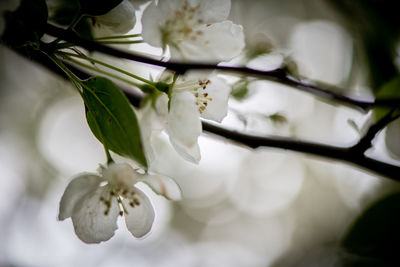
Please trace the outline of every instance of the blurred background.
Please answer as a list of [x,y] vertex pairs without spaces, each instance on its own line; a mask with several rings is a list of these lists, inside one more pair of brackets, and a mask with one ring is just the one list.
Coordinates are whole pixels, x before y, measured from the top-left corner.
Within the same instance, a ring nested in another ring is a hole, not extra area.
[[[98,245],[87,245],[76,238],[71,220],[57,221],[59,201],[66,186],[73,177],[82,172],[95,172],[99,164],[106,161],[102,146],[92,135],[87,125],[82,101],[69,83],[2,45],[0,49],[0,266],[339,266],[348,255],[340,248],[340,242],[354,221],[369,204],[388,193],[398,190],[398,185],[386,179],[345,164],[283,150],[267,148],[252,150],[205,133],[199,139],[202,157],[199,166],[186,162],[172,149],[165,134],[155,137],[158,158],[151,168],[174,178],[183,190],[183,200],[178,202],[170,202],[158,196],[143,186],[155,205],[157,214],[152,232],[144,239],[133,239],[120,217],[119,228],[112,239]],[[232,1],[230,20],[244,27],[247,49],[239,60],[254,68],[275,69],[288,60],[297,65],[297,74],[320,82],[346,89],[342,93],[366,99],[371,98],[377,81],[369,82],[368,68],[360,52],[358,40],[334,5],[328,1],[303,0],[267,1]],[[262,135],[274,134],[342,146],[350,145],[358,140],[359,134],[349,121],[361,127],[369,122],[371,114],[364,114],[346,107],[332,105],[312,96],[273,82],[259,80],[246,83],[244,95],[231,97],[229,113],[222,124],[239,130]],[[374,141],[376,155],[389,162],[399,163],[395,152],[387,152],[384,131]],[[144,73],[143,67],[131,62],[116,63],[116,59],[104,58],[116,64],[122,64],[135,73]],[[145,45],[138,46],[132,45],[130,49],[148,52],[156,51]],[[141,28],[139,20],[134,31]],[[140,19],[140,9],[135,16]]]

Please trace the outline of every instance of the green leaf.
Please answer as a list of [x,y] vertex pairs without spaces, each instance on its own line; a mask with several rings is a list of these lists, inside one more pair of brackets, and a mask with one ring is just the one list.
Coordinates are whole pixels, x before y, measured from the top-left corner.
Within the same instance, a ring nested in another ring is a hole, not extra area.
[[147,169],[147,162],[143,150],[140,130],[136,116],[128,100],[120,89],[111,81],[102,77],[93,77],[83,82],[84,86],[82,96],[84,100],[86,108],[86,117],[90,128],[98,140],[108,149],[118,154],[132,158]]
[[[376,95],[376,99],[382,100],[389,99],[400,99],[400,76],[397,76],[382,86]],[[377,121],[379,120],[391,111],[391,108],[380,107],[374,109],[375,117]],[[392,115],[396,115],[398,113],[394,112],[396,113]]]
[[16,47],[34,43],[38,44],[40,39],[44,33],[44,29],[46,25],[48,16],[48,12],[47,7],[45,0],[22,0],[18,9],[12,12],[4,12],[5,20],[5,28],[1,39],[5,43],[11,46]]
[[122,0],[79,0],[79,1],[81,8],[81,13],[84,14],[94,16],[104,15],[105,14],[122,2]]
[[[382,264],[372,266],[400,266],[400,244],[400,193],[396,193],[388,196],[374,204],[363,213],[356,221],[344,239],[342,244],[348,253],[355,255],[359,260]],[[353,265],[357,267],[362,265]]]

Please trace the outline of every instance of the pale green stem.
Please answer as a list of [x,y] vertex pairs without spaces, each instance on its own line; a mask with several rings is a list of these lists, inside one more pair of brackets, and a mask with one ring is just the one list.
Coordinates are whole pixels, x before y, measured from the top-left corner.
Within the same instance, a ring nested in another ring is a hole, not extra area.
[[143,43],[143,40],[134,40],[130,41],[98,41],[99,43],[104,44],[117,44],[115,45],[120,44],[134,44]]
[[66,58],[66,59],[80,66],[96,72],[99,73],[106,75],[110,77],[124,82],[134,86],[140,88],[140,84],[124,78],[119,76],[102,70],[87,64],[81,62],[73,59],[69,57]]
[[141,37],[141,34],[132,34],[130,35],[124,35],[114,36],[110,36],[104,37],[94,38],[95,41],[107,40],[118,39],[123,39],[128,38]]
[[[88,90],[93,93],[92,89],[88,88],[84,83],[83,85],[82,80],[81,80],[66,67],[58,58],[52,55],[48,55],[46,54],[54,63],[64,71],[76,88],[81,96],[82,96],[82,92],[81,91],[82,87],[84,87]],[[104,144],[103,144],[105,152],[107,159],[107,163],[110,164],[114,162],[112,158],[106,145]],[[96,94],[95,97],[97,97]]]
[[46,54],[60,69],[64,71],[74,85],[77,90],[81,95],[81,92],[82,94],[80,84],[81,86],[81,80],[73,73],[55,56]]
[[116,67],[101,61],[91,58],[81,55],[65,52],[61,52],[60,54],[62,55],[66,55],[71,57],[75,57],[86,60],[86,61],[93,62],[106,67],[114,70],[121,73],[126,75],[130,77],[138,80],[151,85],[154,85],[154,82],[150,81],[139,76],[133,74],[124,70],[120,69]]

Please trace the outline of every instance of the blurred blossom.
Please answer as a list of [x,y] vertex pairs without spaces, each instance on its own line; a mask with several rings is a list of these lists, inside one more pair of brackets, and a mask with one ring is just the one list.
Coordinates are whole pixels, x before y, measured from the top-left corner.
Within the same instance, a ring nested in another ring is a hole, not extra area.
[[299,20],[298,16],[302,14],[300,1],[282,1],[278,2],[274,1],[256,0],[248,1],[236,0],[232,2],[230,17],[233,21],[242,25],[244,30],[246,45],[246,53],[249,58],[269,52],[275,48],[280,47],[285,48],[288,37],[292,28]]
[[[168,142],[164,136],[154,137],[155,150],[158,158],[152,163],[152,170],[162,173],[174,178],[180,186],[183,194],[184,201],[199,200],[199,205],[209,206],[222,199],[230,192],[230,188],[236,173],[238,170],[239,162],[242,156],[248,154],[247,150],[235,147],[216,140],[203,137],[199,137],[199,144],[204,150],[203,158],[198,165],[186,161],[179,156]],[[226,161],[220,161],[221,158],[226,158]]]
[[[105,157],[102,146],[92,134],[87,124],[85,114],[83,103],[79,96],[75,95],[61,100],[49,106],[41,122],[40,133],[38,141],[42,152],[49,161],[60,170],[69,177],[80,172],[97,169],[98,164],[105,161]],[[67,90],[74,90],[68,87]]]
[[[211,242],[228,242],[234,244],[240,248],[248,251],[253,254],[252,259],[247,259],[247,262],[252,266],[259,266],[259,264],[263,263],[267,266],[276,260],[289,246],[291,242],[291,237],[294,225],[293,220],[288,214],[282,214],[274,216],[246,216],[245,214],[241,213],[239,217],[228,223],[215,225],[213,224],[206,227],[202,234],[202,239]],[[235,266],[243,266],[239,259],[236,259],[237,264],[231,263]],[[219,250],[214,253],[218,254]]]
[[289,47],[293,58],[300,66],[301,75],[302,75],[312,80],[323,81],[334,85],[339,84],[345,80],[348,76],[350,71],[352,56],[352,43],[348,34],[340,27],[336,24],[326,21],[312,21],[314,22],[299,23],[294,28],[290,38]]
[[[57,222],[59,201],[72,174],[97,170],[98,164],[106,161],[102,146],[91,133],[87,125],[83,103],[71,85],[8,49],[0,46],[0,237],[0,265],[13,266],[206,266],[333,266],[341,260],[340,242],[348,227],[363,208],[383,192],[398,187],[381,178],[348,165],[301,154],[267,148],[252,150],[203,132],[198,140],[203,156],[198,165],[185,161],[174,149],[164,132],[145,136],[154,148],[154,156],[148,171],[165,174],[174,179],[182,190],[183,200],[172,203],[155,194],[148,185],[141,182],[136,185],[150,198],[155,211],[154,225],[147,238],[142,240],[133,239],[121,217],[115,221],[120,229],[109,242],[93,246],[82,243],[73,233],[74,229],[70,222]],[[157,4],[164,12],[156,10],[156,0],[149,4],[143,15],[143,40],[150,42],[122,47],[161,58],[162,51],[149,45],[168,46],[173,57],[197,59],[194,55],[198,48],[205,59],[226,60],[241,53],[245,39],[246,49],[235,60],[252,68],[266,70],[281,67],[289,57],[297,64],[302,75],[325,83],[330,83],[349,90],[367,91],[358,78],[351,82],[350,70],[354,53],[349,35],[333,20],[329,9],[320,1],[298,1],[232,0],[216,6],[217,1],[161,0]],[[347,121],[352,120],[362,132],[371,115],[328,104],[306,93],[269,81],[247,79],[249,94],[243,101],[229,99],[228,114],[222,125],[264,136],[277,135],[337,145],[353,144],[361,135]],[[125,1],[113,11],[98,20],[120,32],[139,33],[142,28],[141,19],[145,1]],[[398,165],[399,147],[399,121],[394,121],[372,141],[374,146],[366,154]],[[163,69],[94,53],[92,57],[150,80],[160,75]],[[178,49],[170,43],[163,43],[160,25],[182,39]],[[191,3],[193,18],[172,16],[184,8],[184,3]],[[0,10],[15,8],[19,1],[2,1]],[[184,25],[195,31],[196,36],[174,32]],[[198,44],[207,40],[215,41],[211,50]],[[223,36],[214,35],[217,28],[225,29]],[[206,35],[207,23],[211,23],[210,35]],[[119,25],[121,14],[128,19]],[[243,77],[231,77],[227,81],[236,81]],[[0,33],[3,29],[3,21],[0,17]],[[120,156],[112,154],[115,159],[122,160]],[[353,81],[355,86],[346,86]]]
[[[294,227],[291,237],[291,242],[288,248],[277,261],[278,266],[292,266],[303,259],[305,255],[314,249],[327,245],[338,246],[341,238],[354,217],[335,187],[335,180],[333,178],[331,167],[322,168],[313,161],[305,161],[307,170],[301,191],[296,199],[292,204],[287,211],[289,216],[293,218]],[[345,177],[340,178],[345,179]]]
[[265,71],[271,71],[279,68],[283,65],[284,58],[282,54],[277,52],[270,52],[272,53],[264,54],[260,55],[253,59],[248,62],[247,67],[254,69]]
[[[300,131],[302,127],[306,128],[303,124],[310,120],[310,116],[314,116],[312,121],[315,123],[315,114],[313,114],[314,108],[316,104],[316,100],[311,96],[282,85],[267,81],[254,81],[247,86],[252,93],[248,98],[241,102],[231,101],[230,106],[235,112],[230,116],[234,116],[237,112],[245,117],[245,129],[248,131],[261,134],[274,134],[288,136],[295,136],[307,138],[307,136],[303,136]],[[266,116],[276,114],[283,114],[288,123],[275,123]],[[231,126],[229,117],[223,122]],[[314,128],[311,130],[315,133],[323,127],[318,127],[318,129]],[[232,124],[237,127],[238,124],[231,121]],[[321,123],[324,119],[323,115],[321,115]]]
[[247,157],[243,159],[234,190],[231,199],[240,210],[244,213],[248,213],[255,216],[259,216],[276,213],[289,205],[297,196],[300,191],[305,173],[304,167],[301,161],[296,156],[275,152],[262,151],[258,150]]

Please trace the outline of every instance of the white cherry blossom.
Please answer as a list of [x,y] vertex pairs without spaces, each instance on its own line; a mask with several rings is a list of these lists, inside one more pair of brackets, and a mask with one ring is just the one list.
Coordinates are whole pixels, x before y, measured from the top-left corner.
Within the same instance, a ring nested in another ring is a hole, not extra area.
[[158,5],[154,2],[145,9],[142,20],[143,26],[142,36],[145,41],[154,46],[164,48],[169,47],[172,58],[179,59],[209,61],[227,61],[238,55],[244,47],[244,34],[241,26],[230,21],[226,20],[229,14],[231,4],[230,0],[222,0],[218,1],[208,0],[170,0],[166,1],[158,1]]
[[[155,108],[148,106],[142,116],[141,125],[149,129],[153,128],[154,123],[157,132],[163,129],[167,132],[171,143],[177,152],[187,160],[197,164],[201,157],[198,142],[198,138],[202,131],[202,127],[200,117],[219,122],[227,115],[228,100],[231,89],[229,85],[221,78],[215,75],[211,75],[206,78],[196,75],[189,75],[185,77],[178,78],[171,89],[169,109],[168,108],[168,98],[166,94],[159,96]],[[146,131],[147,136],[150,136],[151,131]],[[152,155],[151,147],[147,147]]]
[[132,1],[127,0],[123,0],[120,4],[115,7],[105,14],[100,16],[96,16],[94,19],[94,25],[93,30],[94,28],[95,35],[101,36],[105,36],[115,34],[122,34],[126,33],[131,30],[134,26],[136,22],[135,9]]
[[87,173],[79,176],[72,180],[67,187],[63,195],[60,203],[59,220],[63,220],[67,218],[71,217],[77,236],[83,241],[87,243],[98,243],[110,239],[117,228],[117,217],[124,215],[126,224],[128,229],[135,237],[139,238],[145,236],[151,229],[154,220],[155,214],[153,206],[150,200],[140,189],[135,186],[138,182],[145,182],[154,192],[174,201],[180,199],[181,192],[176,183],[171,179],[165,176],[158,175],[142,174],[132,168],[129,164],[124,163],[122,164],[111,164],[106,168],[101,168],[101,175]]

